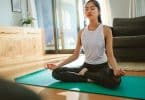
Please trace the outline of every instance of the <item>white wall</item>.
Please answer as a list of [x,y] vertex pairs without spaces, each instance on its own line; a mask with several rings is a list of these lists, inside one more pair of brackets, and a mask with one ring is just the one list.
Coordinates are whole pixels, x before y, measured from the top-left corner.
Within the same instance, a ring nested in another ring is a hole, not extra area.
[[110,4],[112,13],[112,17],[115,18],[128,18],[129,16],[129,0],[110,0]]
[[12,12],[11,4],[11,0],[0,0],[0,26],[21,26],[21,21],[20,21],[22,18],[22,16],[26,16],[26,0],[21,0],[22,13],[21,11],[21,13],[17,12]]
[[11,1],[9,0],[0,0],[0,8],[1,6],[0,11],[0,15],[1,13],[0,18],[0,25],[4,26],[3,25],[5,26],[8,25],[11,25],[12,21],[12,16],[11,9],[10,5],[11,7]]

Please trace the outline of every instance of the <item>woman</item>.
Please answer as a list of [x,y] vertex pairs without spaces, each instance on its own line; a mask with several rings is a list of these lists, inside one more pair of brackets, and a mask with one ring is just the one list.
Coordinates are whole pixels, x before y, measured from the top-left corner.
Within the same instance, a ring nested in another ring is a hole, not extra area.
[[[50,65],[47,66],[48,68],[53,70],[52,75],[55,79],[67,82],[91,82],[104,86],[104,87],[113,88],[117,87],[120,84],[121,80],[121,75],[122,77],[125,73],[122,69],[118,67],[116,60],[113,53],[112,44],[112,33],[110,28],[101,24],[100,7],[99,3],[95,0],[90,0],[86,3],[85,8],[85,13],[86,17],[89,19],[89,25],[83,29],[78,33],[78,39],[76,48],[73,54],[68,58],[59,64],[58,65],[48,66]],[[83,65],[81,67],[77,68],[72,68],[60,67],[71,62],[75,60],[79,57],[81,47],[83,48],[85,56],[85,61]]]

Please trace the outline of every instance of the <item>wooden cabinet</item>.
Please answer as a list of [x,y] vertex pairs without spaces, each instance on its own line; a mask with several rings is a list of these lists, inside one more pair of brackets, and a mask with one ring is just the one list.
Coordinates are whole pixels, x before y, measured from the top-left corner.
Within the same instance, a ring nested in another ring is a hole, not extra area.
[[27,28],[17,27],[0,27],[0,66],[4,65],[4,64],[21,63],[28,61],[32,61],[38,59],[39,59],[39,57],[43,56],[44,52],[44,34],[42,30],[40,29]]

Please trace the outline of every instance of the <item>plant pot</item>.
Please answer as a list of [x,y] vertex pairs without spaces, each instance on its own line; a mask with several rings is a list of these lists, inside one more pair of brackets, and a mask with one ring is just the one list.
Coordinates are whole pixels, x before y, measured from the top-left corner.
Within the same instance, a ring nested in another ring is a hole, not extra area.
[[23,27],[32,27],[32,25],[30,24],[24,24]]

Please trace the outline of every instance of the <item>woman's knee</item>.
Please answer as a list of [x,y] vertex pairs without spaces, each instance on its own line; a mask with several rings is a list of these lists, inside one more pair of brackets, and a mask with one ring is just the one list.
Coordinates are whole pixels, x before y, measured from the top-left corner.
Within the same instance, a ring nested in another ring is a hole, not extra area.
[[114,74],[112,69],[108,68],[107,73],[108,71],[108,77],[107,80],[108,80],[107,84],[108,82],[107,86],[110,88],[115,88],[119,86],[121,82],[121,77],[116,77]]
[[67,68],[57,68],[53,70],[52,73],[53,78],[58,79],[56,80],[61,80],[61,79],[63,75],[62,74],[67,71]]
[[[113,80],[111,80],[108,82],[107,82],[105,86],[109,88],[116,88],[120,85],[121,81],[121,77],[117,77],[119,78],[113,78]],[[108,84],[107,85],[107,83],[108,83]]]
[[121,77],[115,77],[114,80],[114,84],[117,86],[119,86],[121,82]]
[[56,79],[59,79],[60,73],[61,72],[60,68],[57,68],[53,70],[52,73],[52,77]]

